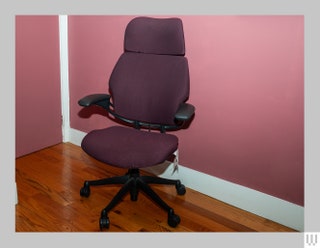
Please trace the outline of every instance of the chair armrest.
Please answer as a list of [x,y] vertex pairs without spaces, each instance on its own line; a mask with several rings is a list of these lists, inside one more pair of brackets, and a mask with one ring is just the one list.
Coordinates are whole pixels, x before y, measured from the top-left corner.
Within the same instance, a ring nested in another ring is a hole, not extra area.
[[106,94],[93,94],[84,97],[78,101],[79,106],[88,107],[92,105],[98,105],[104,107],[108,106],[110,103],[110,95]]
[[181,121],[186,121],[190,119],[194,114],[195,110],[195,107],[193,105],[186,103],[182,103],[184,104],[181,104],[175,115],[175,119]]

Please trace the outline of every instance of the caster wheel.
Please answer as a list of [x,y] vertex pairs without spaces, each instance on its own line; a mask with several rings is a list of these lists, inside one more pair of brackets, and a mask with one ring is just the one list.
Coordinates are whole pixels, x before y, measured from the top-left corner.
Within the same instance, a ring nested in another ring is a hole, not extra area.
[[99,223],[101,232],[104,228],[108,229],[110,224],[109,218],[107,217],[101,217]]
[[89,197],[90,193],[90,187],[89,186],[85,186],[81,188],[80,191],[80,196]]
[[176,188],[178,195],[184,195],[186,193],[186,189],[184,185],[180,183],[179,182],[176,186]]
[[168,225],[171,227],[176,227],[180,222],[180,217],[178,215],[174,214],[173,210],[172,212],[170,211],[168,215]]

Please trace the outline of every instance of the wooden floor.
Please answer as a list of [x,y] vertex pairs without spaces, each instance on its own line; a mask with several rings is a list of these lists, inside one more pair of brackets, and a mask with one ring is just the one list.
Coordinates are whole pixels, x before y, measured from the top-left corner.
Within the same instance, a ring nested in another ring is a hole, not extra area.
[[[91,158],[82,151],[80,147],[67,143],[57,145],[17,159],[16,164],[16,180],[18,191],[18,203],[16,207],[16,232],[100,232],[99,221],[101,211],[112,198],[119,189],[119,186],[107,186],[91,187],[90,197],[86,198],[81,197],[79,192],[84,180],[88,180],[119,175],[123,175],[126,171],[103,164]],[[175,229],[167,225],[167,213],[161,209],[141,192],[138,197],[138,201],[132,202],[129,195],[109,213],[110,225],[108,232],[296,232],[291,229],[242,210],[236,208],[187,188],[187,193],[181,197],[177,194],[174,186],[159,186],[152,185],[153,189],[170,205],[181,218],[181,222]]]

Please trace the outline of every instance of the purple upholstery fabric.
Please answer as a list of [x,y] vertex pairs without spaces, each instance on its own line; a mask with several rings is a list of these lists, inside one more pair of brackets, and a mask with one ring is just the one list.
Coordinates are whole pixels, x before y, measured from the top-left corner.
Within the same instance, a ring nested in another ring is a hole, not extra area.
[[[125,118],[140,121],[158,124],[174,124],[174,116],[180,104],[186,101],[189,96],[189,79],[188,62],[184,56],[184,40],[181,20],[176,18],[162,19],[139,17],[134,19],[128,24],[125,35],[125,50],[116,64],[109,81],[109,89],[115,112]],[[142,131],[130,128],[116,126],[100,130],[95,130],[87,134],[82,142],[82,147],[88,154],[101,161],[114,166],[126,168],[140,168],[155,165],[165,161],[178,147],[178,139],[175,135]]]
[[156,54],[177,55],[185,55],[185,46],[183,28],[182,21],[177,18],[159,18],[141,17],[137,17],[132,20],[127,26],[125,33],[125,38],[124,45],[125,51],[137,52],[146,53]]
[[184,57],[185,49],[182,21],[177,18],[162,18],[136,17],[127,26],[125,33],[125,51],[118,61],[111,75],[109,83],[111,93],[116,112],[120,115],[127,118],[140,121],[161,124],[174,124],[174,115],[180,104],[188,99],[189,93],[189,81],[188,60]]
[[125,127],[116,126],[104,129],[91,131],[83,140],[81,145],[83,150],[98,160],[111,165],[124,168],[140,168],[155,165],[164,162],[164,160],[176,150],[178,146],[178,140],[176,136],[169,134],[165,134],[142,131]]
[[162,124],[174,124],[174,115],[181,103],[187,100],[189,93],[189,74],[187,61],[185,57],[177,56],[157,55],[137,53],[124,53],[120,58],[111,76],[109,86],[116,112],[120,115],[127,118],[140,121]]

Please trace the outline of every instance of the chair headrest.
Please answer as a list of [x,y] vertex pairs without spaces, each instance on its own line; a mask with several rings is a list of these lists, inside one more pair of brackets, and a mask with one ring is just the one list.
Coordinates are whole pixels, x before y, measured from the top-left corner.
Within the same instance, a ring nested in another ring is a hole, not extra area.
[[171,55],[176,55],[185,56],[185,45],[182,21],[178,18],[162,18],[140,17],[136,17],[128,23],[125,31],[124,46],[125,51],[131,52],[148,53],[152,54]]

